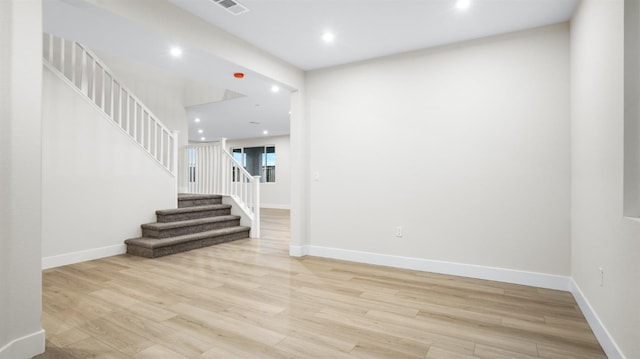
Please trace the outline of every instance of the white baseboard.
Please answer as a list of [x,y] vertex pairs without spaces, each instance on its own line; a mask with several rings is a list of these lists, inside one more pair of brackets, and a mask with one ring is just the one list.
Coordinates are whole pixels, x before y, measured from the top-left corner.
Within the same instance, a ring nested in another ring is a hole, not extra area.
[[522,271],[493,267],[415,258],[333,248],[316,246],[290,246],[290,255],[295,256],[309,255],[391,267],[452,275],[533,286],[550,289],[570,291],[572,286],[570,277],[535,272]]
[[595,335],[609,359],[627,359],[593,309],[577,284],[571,277],[484,266],[466,264],[390,255],[318,246],[289,246],[289,252],[291,256],[299,257],[307,255],[363,263],[406,269],[460,276],[481,279],[533,286],[543,288],[568,291],[572,293]]
[[117,255],[126,253],[126,244],[119,244],[110,246],[74,252],[42,258],[42,270],[82,262]]
[[0,359],[30,358],[45,352],[45,331],[41,328],[39,331],[13,340],[7,344],[0,348]]
[[261,203],[260,206],[261,208],[276,209],[285,209],[289,210],[290,209],[290,205],[286,204],[277,204]]
[[571,291],[576,301],[583,313],[593,332],[603,349],[609,359],[624,359],[626,358],[606,328],[603,324],[594,310],[575,281],[576,280],[571,279],[572,286]]
[[308,246],[298,246],[290,245],[289,248],[289,255],[293,257],[301,257],[307,255],[308,255]]

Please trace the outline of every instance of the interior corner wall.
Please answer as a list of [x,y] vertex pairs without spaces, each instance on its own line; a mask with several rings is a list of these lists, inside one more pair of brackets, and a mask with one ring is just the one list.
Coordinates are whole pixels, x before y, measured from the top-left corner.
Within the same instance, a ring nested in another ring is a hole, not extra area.
[[309,151],[309,140],[307,115],[305,99],[306,99],[306,91],[304,85],[299,90],[292,92],[290,96],[291,113],[290,118],[290,169],[291,173],[290,194],[290,220],[291,224],[290,231],[290,255],[295,256],[301,256],[305,254],[303,250],[309,243],[309,221],[308,217],[309,209]]
[[45,351],[45,335],[41,325],[42,299],[40,255],[41,251],[41,132],[42,2],[38,0],[8,0],[0,2],[0,88],[0,359],[30,358]]
[[[607,330],[613,341],[603,346],[609,357],[640,358],[640,311],[637,306],[640,301],[640,220],[623,216],[624,139],[626,129],[624,123],[624,32],[625,12],[633,7],[626,8],[623,0],[602,1],[598,0],[583,0],[576,11],[571,23],[572,198],[572,275],[578,289],[597,315],[595,319]],[[638,52],[638,47],[627,50]]]
[[[306,101],[310,142],[310,246],[332,250],[475,265],[564,276],[570,274],[570,137],[569,114],[569,27],[566,23],[536,29],[311,72],[306,76]],[[396,237],[397,227],[402,227],[402,237]]]
[[43,178],[42,209],[42,259],[44,268],[53,267],[123,253],[125,248],[124,240],[141,235],[140,224],[155,221],[155,210],[177,207],[176,188],[176,179],[141,147],[91,103],[46,67],[43,82],[43,117],[42,134],[43,142],[42,174]]
[[625,0],[624,10],[624,136],[624,215],[640,218],[640,2],[636,0]]
[[260,191],[261,203],[261,207],[266,208],[290,209],[291,178],[290,163],[290,140],[288,135],[286,136],[277,136],[254,138],[239,140],[231,140],[227,141],[227,150],[233,148],[275,145],[276,157],[276,181],[272,183],[262,183]]

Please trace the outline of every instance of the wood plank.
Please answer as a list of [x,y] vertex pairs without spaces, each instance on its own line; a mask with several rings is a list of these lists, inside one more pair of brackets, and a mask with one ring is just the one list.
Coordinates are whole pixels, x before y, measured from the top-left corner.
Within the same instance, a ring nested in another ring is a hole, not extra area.
[[47,337],[46,353],[36,358],[258,358],[262,359],[311,357],[358,358],[517,358],[606,358],[570,293],[525,286],[311,257],[293,258],[288,255],[289,211],[262,209],[263,238],[236,241],[151,260],[127,255],[116,256],[43,271],[43,323]]

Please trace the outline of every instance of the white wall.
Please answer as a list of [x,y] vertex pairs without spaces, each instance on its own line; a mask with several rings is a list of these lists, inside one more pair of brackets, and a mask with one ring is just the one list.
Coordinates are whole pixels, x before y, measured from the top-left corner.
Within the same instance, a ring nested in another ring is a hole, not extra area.
[[231,141],[227,141],[227,150],[233,148],[263,146],[266,145],[275,145],[276,157],[276,182],[272,183],[262,183],[261,189],[261,207],[266,208],[273,208],[290,209],[290,204],[291,182],[290,159],[290,145],[289,136],[271,136],[269,137],[264,137]]
[[624,215],[629,216],[640,217],[640,2],[636,0],[625,0],[624,11],[624,127]]
[[[616,343],[627,358],[640,358],[640,312],[638,305],[640,301],[640,220],[623,217],[623,148],[624,126],[623,19],[623,0],[584,0],[574,15],[571,26],[572,184],[572,275],[578,287]],[[607,353],[612,358],[621,357],[614,344],[601,339]],[[601,286],[600,266],[604,271],[604,280]],[[595,318],[591,318],[592,327],[598,328]],[[607,334],[596,329],[600,339]]]
[[303,88],[299,90],[291,93],[290,99],[291,109],[290,121],[291,177],[291,186],[290,199],[291,203],[290,220],[291,224],[290,231],[290,248],[289,253],[293,256],[300,256],[305,253],[301,250],[309,245],[310,235],[309,217],[310,213],[310,184],[309,180],[310,176],[309,163],[310,154],[309,137],[309,122],[306,117],[306,90]]
[[[310,193],[310,246],[321,248],[323,253],[353,251],[485,266],[566,276],[570,271],[570,241],[569,48],[569,33],[567,23],[538,29],[312,72],[306,76],[306,115],[309,120],[311,188]],[[396,226],[403,226],[403,238],[395,238]]]
[[160,121],[171,130],[179,130],[179,147],[188,144],[188,127],[187,116],[184,101],[184,86],[185,80],[180,77],[165,71],[99,51],[94,51],[113,72],[116,77],[157,116]]
[[41,149],[40,136],[41,132],[42,30],[42,5],[40,0],[0,0],[0,91],[0,359],[15,359],[29,358],[44,351],[45,336],[40,319],[42,303],[40,255],[41,251]]
[[[163,70],[131,60],[108,54],[102,51],[93,50],[110,69],[118,80],[148,107],[155,116],[168,128],[173,131],[178,131],[178,145],[180,149],[189,143],[188,136],[188,121],[186,107],[190,104],[199,103],[203,101],[214,102],[223,100],[226,93],[224,89],[192,81]],[[185,171],[179,171],[179,183],[185,183],[187,180]],[[179,163],[179,169],[183,168],[183,164]],[[178,160],[182,162],[182,156]]]
[[50,267],[124,252],[124,239],[140,235],[140,224],[155,221],[155,209],[176,208],[176,179],[157,163],[119,128],[104,117],[67,84],[46,69],[43,81],[43,147],[42,170],[43,180],[42,209],[43,213],[42,222],[43,233],[42,244],[43,266]]

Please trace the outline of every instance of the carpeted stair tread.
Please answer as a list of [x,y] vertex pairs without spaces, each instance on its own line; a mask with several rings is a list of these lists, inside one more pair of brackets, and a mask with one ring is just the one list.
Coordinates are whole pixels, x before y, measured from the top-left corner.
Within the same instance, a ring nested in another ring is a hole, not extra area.
[[164,230],[185,227],[211,223],[227,221],[236,220],[240,219],[240,216],[230,215],[221,215],[223,216],[210,217],[195,219],[172,222],[156,222],[144,224],[140,225],[143,229]]
[[154,249],[201,240],[214,237],[222,236],[244,232],[248,232],[251,228],[242,226],[238,226],[236,227],[232,227],[208,231],[185,235],[161,239],[143,237],[124,240],[127,245],[133,245],[145,248]]
[[203,194],[178,194],[178,200],[186,200],[207,199],[221,199],[222,197],[221,195]]
[[232,205],[222,203],[223,196],[217,195],[185,194],[178,194],[178,208],[156,210],[156,222],[141,225],[142,233],[141,237],[125,240],[128,254],[149,258],[155,258],[210,246],[250,237],[250,227],[241,226],[241,216],[231,215]]
[[178,208],[159,210],[156,211],[156,215],[164,215],[181,214],[211,210],[226,209],[231,209],[232,206],[227,204],[216,204],[212,205],[208,205],[191,207]]
[[222,196],[218,195],[202,194],[180,194],[178,197],[178,208],[192,207],[209,205],[220,204],[222,203]]

